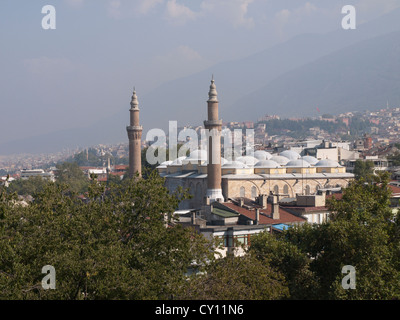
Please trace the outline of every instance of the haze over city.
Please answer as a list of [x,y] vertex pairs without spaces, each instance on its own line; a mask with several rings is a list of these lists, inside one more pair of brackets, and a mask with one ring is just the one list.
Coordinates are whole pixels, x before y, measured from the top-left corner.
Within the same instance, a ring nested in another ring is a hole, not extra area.
[[[157,127],[167,128],[168,120],[178,120],[178,125],[199,124],[206,115],[202,107],[206,98],[208,82],[214,72],[219,91],[222,120],[255,120],[267,113],[285,116],[293,109],[300,115],[311,116],[318,106],[322,113],[332,113],[333,102],[325,103],[327,96],[311,101],[297,96],[294,89],[287,92],[289,104],[283,105],[279,78],[294,72],[296,86],[305,73],[299,69],[319,71],[318,67],[308,68],[309,64],[325,56],[341,57],[336,63],[347,61],[354,62],[354,57],[336,55],[337,51],[360,42],[389,34],[387,42],[397,47],[400,37],[394,31],[400,30],[398,18],[400,3],[396,1],[362,0],[351,3],[357,8],[357,30],[343,30],[341,26],[343,15],[341,11],[347,0],[334,2],[246,0],[224,1],[204,0],[200,1],[156,0],[126,1],[122,0],[94,1],[85,0],[43,1],[6,1],[0,3],[1,72],[0,76],[1,96],[0,154],[18,153],[55,152],[67,147],[86,146],[91,144],[125,142],[126,138],[127,113],[132,87],[136,87],[142,110],[142,121],[145,131]],[[55,30],[44,30],[40,24],[44,16],[41,11],[44,5],[53,5],[56,10],[57,26]],[[400,98],[392,92],[385,93],[365,109],[385,107],[388,99],[393,107],[399,106]],[[339,102],[346,108],[344,101],[350,100],[352,109],[365,107],[364,101],[353,101],[348,92],[344,92]],[[315,87],[312,72],[304,81],[310,88],[299,87],[300,95],[308,90],[325,91]],[[351,79],[353,87],[350,91],[359,93],[355,80]],[[290,94],[299,105],[294,108],[290,101]],[[250,102],[245,108],[252,113],[244,112],[243,101]],[[335,92],[342,89],[334,82]],[[394,86],[399,83],[388,79]],[[259,89],[266,95],[256,94]],[[398,64],[390,67],[396,71]],[[355,48],[355,58],[359,51]]]

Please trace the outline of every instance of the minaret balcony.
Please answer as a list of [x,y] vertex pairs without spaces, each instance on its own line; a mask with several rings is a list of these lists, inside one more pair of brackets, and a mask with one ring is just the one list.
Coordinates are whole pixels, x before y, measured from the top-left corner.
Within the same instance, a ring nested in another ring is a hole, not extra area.
[[141,126],[127,126],[127,131],[142,131],[143,129],[143,127]]
[[204,124],[206,127],[209,126],[222,126],[222,120],[206,120],[205,119]]

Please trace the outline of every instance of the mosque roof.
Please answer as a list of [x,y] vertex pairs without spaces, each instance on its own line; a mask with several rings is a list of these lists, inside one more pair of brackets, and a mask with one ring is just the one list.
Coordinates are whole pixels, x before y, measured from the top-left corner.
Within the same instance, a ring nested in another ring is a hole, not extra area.
[[286,150],[282,152],[281,151],[280,156],[282,156],[288,158],[290,160],[295,160],[300,158],[300,155],[296,152],[292,150]]
[[247,165],[247,166],[251,166],[251,167],[255,165],[259,160],[256,158],[252,156],[243,156],[236,158],[236,161],[241,162]]
[[305,160],[301,159],[296,159],[298,160],[293,160],[289,161],[286,165],[286,167],[297,167],[301,168],[306,167],[311,167],[311,164]]
[[321,160],[314,165],[317,167],[342,167],[339,163],[333,160],[328,159],[325,159]]
[[186,159],[186,157],[180,157],[176,159],[169,164],[171,166],[178,166],[182,165],[182,161]]
[[319,160],[316,158],[312,156],[304,156],[301,158],[299,159],[302,159],[308,162],[312,165],[315,165]]
[[272,156],[269,160],[271,160],[276,162],[281,165],[286,165],[290,160],[286,157],[278,155],[276,155]]
[[258,161],[254,167],[257,168],[280,168],[281,166],[280,164],[275,161],[271,160],[261,160],[263,161]]
[[242,162],[238,161],[231,161],[233,162],[229,162],[223,165],[222,168],[226,169],[227,168],[236,168],[234,169],[241,168],[250,168],[247,165]]
[[273,157],[272,156],[269,152],[262,150],[258,150],[254,152],[254,157],[259,160],[268,160]]

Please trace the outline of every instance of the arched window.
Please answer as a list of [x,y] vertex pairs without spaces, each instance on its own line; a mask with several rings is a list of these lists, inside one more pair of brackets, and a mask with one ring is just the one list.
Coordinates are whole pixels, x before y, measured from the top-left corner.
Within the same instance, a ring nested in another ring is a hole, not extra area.
[[279,188],[276,184],[274,187],[274,194],[279,194]]
[[254,186],[252,186],[251,192],[251,196],[254,200],[257,196],[257,188]]
[[283,193],[285,194],[289,194],[289,190],[288,185],[284,185],[283,189]]
[[242,187],[240,189],[240,197],[245,197],[245,189],[246,188]]

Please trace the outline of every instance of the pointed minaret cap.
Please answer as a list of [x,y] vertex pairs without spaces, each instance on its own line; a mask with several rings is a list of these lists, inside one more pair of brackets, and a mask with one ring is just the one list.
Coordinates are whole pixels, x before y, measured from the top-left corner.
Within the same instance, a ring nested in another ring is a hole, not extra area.
[[208,102],[218,102],[216,87],[214,79],[214,77],[212,74],[211,86],[210,84],[209,98]]
[[139,103],[137,97],[135,89],[135,88],[134,86],[133,93],[131,103],[131,109],[139,109],[138,107]]

